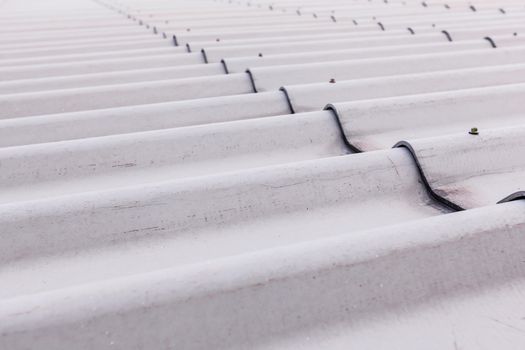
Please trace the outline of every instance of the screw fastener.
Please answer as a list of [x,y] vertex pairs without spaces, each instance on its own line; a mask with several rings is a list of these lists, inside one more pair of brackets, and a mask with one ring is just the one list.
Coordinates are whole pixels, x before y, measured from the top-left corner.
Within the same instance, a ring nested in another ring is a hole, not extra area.
[[469,134],[474,135],[479,135],[479,132],[477,127],[472,127],[469,132]]

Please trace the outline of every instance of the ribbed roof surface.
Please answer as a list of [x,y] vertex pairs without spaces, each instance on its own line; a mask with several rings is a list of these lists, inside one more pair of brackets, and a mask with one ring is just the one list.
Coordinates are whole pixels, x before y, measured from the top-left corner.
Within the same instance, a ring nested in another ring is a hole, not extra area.
[[0,349],[321,349],[523,349],[525,345],[525,312],[522,308],[525,286],[525,3],[517,1],[307,0],[0,0]]

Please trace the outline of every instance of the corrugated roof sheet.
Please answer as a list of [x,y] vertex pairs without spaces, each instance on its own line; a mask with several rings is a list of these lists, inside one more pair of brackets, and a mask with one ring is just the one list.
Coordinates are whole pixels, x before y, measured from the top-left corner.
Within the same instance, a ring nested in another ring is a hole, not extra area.
[[0,334],[0,349],[192,349],[245,348],[474,349],[486,348],[521,349],[525,344],[521,296],[525,291],[525,118],[522,106],[525,93],[525,5],[516,1],[468,1],[213,0],[6,0],[0,1]]

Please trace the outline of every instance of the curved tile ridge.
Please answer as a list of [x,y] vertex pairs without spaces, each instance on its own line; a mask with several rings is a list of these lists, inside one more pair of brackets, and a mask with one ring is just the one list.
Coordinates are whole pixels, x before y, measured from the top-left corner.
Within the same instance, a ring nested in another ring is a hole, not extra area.
[[292,112],[285,96],[279,91],[254,94],[247,94],[215,97],[129,106],[66,113],[62,113],[20,118],[15,118],[0,120],[0,148],[4,147],[69,140],[172,128],[249,119],[288,114]]
[[479,41],[465,41],[452,45],[447,42],[426,43],[410,45],[380,46],[381,47],[363,48],[338,49],[330,50],[268,55],[259,54],[261,56],[226,57],[222,61],[226,70],[231,73],[242,72],[249,68],[304,63],[316,63],[326,61],[335,61],[353,59],[382,57],[417,54],[449,52],[483,48],[484,43]]
[[33,92],[81,88],[91,88],[95,87],[139,82],[150,83],[156,81],[161,81],[175,79],[181,79],[211,77],[222,74],[222,68],[219,64],[195,65],[167,67],[159,67],[112,72],[93,73],[76,75],[39,78],[25,79],[10,81],[0,81],[0,94],[30,93]]
[[323,24],[317,23],[314,27],[310,24],[306,25],[298,25],[286,28],[270,28],[266,27],[246,28],[241,31],[229,28],[217,28],[214,30],[206,30],[199,32],[186,32],[182,31],[174,32],[167,32],[166,35],[172,35],[177,45],[184,45],[188,43],[199,42],[205,42],[212,43],[218,37],[226,44],[238,43],[240,41],[245,40],[254,43],[255,39],[258,43],[263,42],[290,41],[305,40],[319,38],[329,38],[346,36],[350,36],[354,33],[366,33],[372,30],[370,26],[357,27],[352,24],[341,24],[335,27],[329,23]]
[[[198,55],[187,55],[180,50],[169,46],[165,42],[148,39],[148,37],[126,38],[125,36],[105,39],[95,40],[86,39],[63,42],[59,41],[55,42],[45,41],[33,46],[17,46],[1,45],[5,48],[0,54],[0,62],[2,66],[24,66],[34,64],[45,64],[46,61],[55,62],[61,62],[64,64],[68,62],[77,63],[99,59],[107,59],[116,58],[117,52],[121,51],[121,58],[126,56],[129,52],[130,57],[153,56],[160,54],[168,54],[181,63],[203,64],[203,59]],[[21,38],[19,40],[29,41],[38,39],[29,37],[25,39]],[[124,68],[126,63],[124,57]]]
[[330,103],[355,101],[360,100],[419,94],[479,87],[521,83],[525,81],[525,64],[512,64],[484,67],[480,67],[420,73],[378,77],[350,80],[337,81],[333,83],[326,82],[297,85],[287,85],[281,88],[285,93],[291,107],[295,113],[313,111],[318,110]]
[[[122,58],[124,57],[93,60],[87,62],[83,61],[62,63],[55,63],[15,66],[0,67],[0,81],[4,82],[28,79],[36,79],[58,77],[73,77],[78,75],[97,74],[107,72],[115,73],[118,72],[124,72],[136,69],[161,68],[171,68],[187,69],[191,71],[197,71],[199,66],[203,71],[215,70],[222,75],[222,68],[215,65],[205,65],[198,62],[194,63],[189,62],[181,64],[178,61],[180,57],[183,61],[192,56],[180,55],[175,55],[169,52],[165,52],[154,55]],[[203,68],[203,67],[211,66],[211,68]],[[125,53],[121,55],[125,56]]]
[[503,203],[518,200],[525,199],[525,191],[518,191],[506,197],[497,203]]
[[[462,134],[458,134],[399,142],[394,147],[405,147],[409,149],[415,160],[428,189],[439,199],[457,210],[468,209],[500,202],[518,198],[523,195],[525,181],[525,126],[516,126],[511,128],[491,129],[480,129],[477,134],[466,131]],[[508,198],[508,193],[516,193]]]
[[[372,341],[389,342],[399,348],[417,348],[422,338],[413,337],[415,331],[425,327],[426,335],[445,348],[452,342],[450,336],[460,328],[463,343],[478,342],[481,335],[487,341],[504,338],[523,343],[522,335],[507,327],[498,327],[487,334],[483,333],[498,315],[513,313],[525,287],[522,281],[525,273],[522,257],[525,253],[525,201],[508,203],[414,221],[400,225],[343,235],[202,263],[118,278],[36,294],[24,295],[0,301],[0,345],[7,349],[40,344],[52,344],[52,348],[104,348],[128,349],[139,343],[149,348],[158,348],[173,341],[181,348],[202,349],[227,348],[255,348],[269,342],[293,342],[294,346],[306,345],[316,349],[327,342],[338,348],[353,344],[368,344]],[[382,332],[380,339],[371,340],[370,333],[394,326],[397,332]],[[511,328],[520,325],[521,316],[507,318]],[[480,307],[486,317],[479,317]],[[202,337],[202,329],[207,329],[206,336]]]
[[443,135],[452,134],[475,127],[484,129],[497,128],[524,124],[522,103],[525,92],[525,84],[511,84],[506,85],[422,94],[329,104],[326,108],[334,111],[349,145],[354,151],[368,151],[388,148],[400,140],[433,137]]
[[[49,64],[67,64],[68,62],[77,63],[82,62],[97,61],[103,59],[113,59],[123,57],[135,57],[159,54],[174,50],[173,47],[152,47],[148,44],[143,44],[141,42],[139,47],[129,47],[127,48],[122,45],[114,44],[112,51],[95,51],[91,53],[81,53],[57,55],[45,56],[38,56],[22,58],[4,59],[0,59],[0,67],[9,67],[16,66],[20,67],[27,66]],[[194,64],[203,62],[199,56],[187,56],[184,60],[183,56],[179,56],[183,52],[174,52],[174,57],[178,56],[181,58],[176,58],[177,61],[181,60],[189,62]]]
[[[227,38],[230,35],[226,34],[226,38],[222,37],[220,31],[216,33],[212,39],[190,39],[187,44],[192,48],[217,48],[230,46],[233,47],[243,47],[247,46],[252,47],[256,45],[265,45],[265,47],[275,47],[275,45],[290,43],[295,45],[297,44],[310,42],[315,43],[322,43],[323,40],[329,41],[336,40],[371,38],[386,37],[399,38],[401,35],[406,34],[406,30],[402,29],[393,30],[388,32],[380,32],[375,25],[364,25],[358,27],[354,25],[347,27],[343,25],[340,29],[336,26],[332,26],[328,32],[324,27],[317,28],[308,25],[309,31],[304,31],[286,34],[286,28],[282,28],[283,32],[280,36],[255,36],[251,38]],[[255,27],[250,29],[246,28],[248,35]],[[220,37],[220,41],[216,41],[216,37]],[[293,26],[296,31],[299,27]],[[310,48],[314,45],[308,45],[307,48]],[[438,37],[434,34],[431,38]],[[262,33],[257,30],[256,34]],[[315,30],[314,34],[310,30]]]
[[134,185],[143,183],[172,180],[178,178],[199,176],[297,161],[335,156],[349,153],[333,115],[325,110],[301,114],[276,116],[159,130],[15,147],[0,148],[0,161],[2,168],[0,175],[0,203],[103,189]]
[[255,91],[267,91],[277,89],[284,85],[290,85],[320,82],[327,82],[334,78],[335,81],[418,73],[487,66],[495,66],[505,64],[522,63],[525,57],[525,48],[520,47],[506,49],[490,50],[472,50],[453,52],[386,57],[325,62],[250,68],[247,72],[251,75]]
[[[327,158],[174,181],[159,182],[129,187],[0,205],[0,278],[5,284],[0,296],[23,294],[73,284],[171,266],[181,265],[334,235],[394,224],[450,212],[429,198],[408,150],[397,148],[380,151]],[[108,268],[107,261],[118,262]],[[34,279],[36,268],[39,278]]]
[[92,110],[145,104],[231,95],[248,94],[254,92],[249,77],[245,74],[229,74],[212,76],[130,83],[68,89],[54,90],[4,95],[0,96],[0,119],[5,119],[50,114]]
[[370,36],[353,37],[349,35],[342,39],[328,39],[304,41],[291,41],[235,45],[213,46],[203,47],[202,50],[206,55],[209,62],[219,62],[223,59],[227,58],[256,56],[260,53],[268,55],[294,53],[318,51],[318,52],[325,51],[336,50],[342,47],[355,47],[366,48],[390,45],[420,44],[434,41],[439,42],[442,36],[438,33],[431,33],[418,36],[408,36],[404,33],[400,34],[394,35],[384,35],[369,37]]

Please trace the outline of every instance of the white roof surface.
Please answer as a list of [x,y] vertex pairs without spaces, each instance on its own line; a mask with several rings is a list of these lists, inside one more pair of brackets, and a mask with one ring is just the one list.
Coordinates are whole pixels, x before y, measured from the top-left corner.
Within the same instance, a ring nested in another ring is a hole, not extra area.
[[525,4],[515,1],[311,0],[0,0],[0,349],[323,349],[523,349],[525,345],[525,311],[521,308],[525,286],[525,23]]

